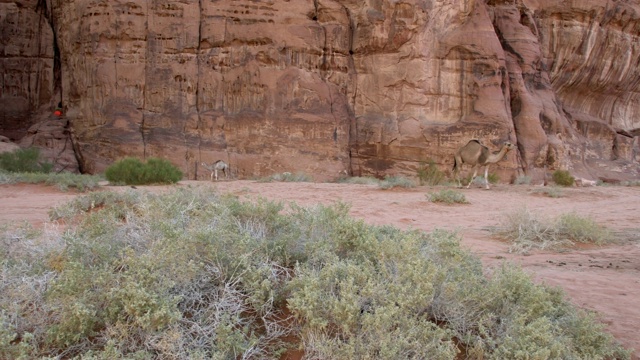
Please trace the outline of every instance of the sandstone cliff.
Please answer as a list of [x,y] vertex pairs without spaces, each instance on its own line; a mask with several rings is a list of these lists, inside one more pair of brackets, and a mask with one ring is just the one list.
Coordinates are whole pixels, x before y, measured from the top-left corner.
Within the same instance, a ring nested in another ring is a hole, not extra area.
[[61,98],[82,171],[97,172],[124,155],[165,157],[181,167],[189,178],[205,178],[199,162],[225,159],[240,178],[286,171],[304,171],[324,181],[345,172],[355,175],[414,175],[420,162],[432,160],[449,170],[455,150],[470,138],[478,138],[495,150],[504,139],[519,145],[496,169],[505,181],[517,174],[539,175],[540,169],[569,169],[587,178],[638,176],[640,121],[640,68],[640,0],[401,0],[241,0],[229,1],[59,0],[0,1],[2,84],[0,134],[17,139]]

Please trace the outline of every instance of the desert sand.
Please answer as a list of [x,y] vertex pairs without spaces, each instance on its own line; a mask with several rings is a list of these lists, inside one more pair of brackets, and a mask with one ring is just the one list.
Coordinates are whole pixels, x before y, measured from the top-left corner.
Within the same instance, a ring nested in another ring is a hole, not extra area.
[[[633,359],[640,359],[640,231],[640,187],[609,186],[561,189],[563,197],[553,198],[540,193],[542,187],[525,185],[494,185],[490,191],[482,188],[460,189],[470,203],[450,205],[429,202],[426,195],[444,188],[423,186],[410,189],[397,189],[383,190],[374,185],[362,185],[327,183],[307,183],[261,182],[243,180],[214,182],[202,181],[182,181],[176,186],[212,186],[222,193],[233,193],[246,200],[259,197],[286,202],[292,201],[301,205],[330,204],[339,201],[350,204],[352,216],[376,225],[391,225],[406,229],[419,229],[427,231],[442,229],[455,231],[461,236],[463,245],[479,256],[487,267],[497,266],[506,261],[519,264],[539,283],[561,287],[575,305],[597,312],[609,331],[627,348],[634,349]],[[507,213],[524,208],[544,216],[553,217],[572,212],[590,218],[616,232],[621,240],[614,245],[598,246],[586,246],[562,252],[536,251],[526,256],[509,253],[509,244],[493,237],[489,229],[499,225]],[[36,226],[44,226],[48,221],[48,210],[81,195],[73,192],[62,192],[53,187],[41,185],[0,185],[0,223],[28,221]],[[171,187],[137,187],[141,190],[162,191]],[[103,186],[104,189],[121,190],[128,187]]]

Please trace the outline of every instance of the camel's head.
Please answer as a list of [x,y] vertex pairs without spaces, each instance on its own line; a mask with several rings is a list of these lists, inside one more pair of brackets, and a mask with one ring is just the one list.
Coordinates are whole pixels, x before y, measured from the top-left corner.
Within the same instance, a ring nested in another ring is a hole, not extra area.
[[515,145],[508,141],[504,143],[503,147],[506,148],[507,152],[515,148]]

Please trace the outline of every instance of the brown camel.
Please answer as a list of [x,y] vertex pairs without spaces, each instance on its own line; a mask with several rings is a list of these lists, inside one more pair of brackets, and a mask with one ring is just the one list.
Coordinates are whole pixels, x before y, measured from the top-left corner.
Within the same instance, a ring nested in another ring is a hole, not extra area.
[[476,176],[479,167],[484,166],[485,168],[484,177],[486,189],[489,189],[488,178],[488,169],[490,164],[496,163],[503,159],[507,152],[514,148],[514,145],[507,141],[503,145],[499,152],[495,153],[491,153],[487,147],[483,145],[476,139],[472,139],[465,145],[458,150],[455,155],[453,169],[459,186],[462,186],[459,177],[459,172],[463,164],[467,164],[472,166],[474,171],[471,179],[467,187],[468,189]]
[[216,182],[218,179],[218,171],[220,170],[224,172],[225,178],[229,178],[228,177],[229,166],[222,160],[218,160],[210,165],[209,165],[203,162],[201,164],[204,168],[210,171],[212,171],[211,172],[210,178],[212,182],[215,175]]

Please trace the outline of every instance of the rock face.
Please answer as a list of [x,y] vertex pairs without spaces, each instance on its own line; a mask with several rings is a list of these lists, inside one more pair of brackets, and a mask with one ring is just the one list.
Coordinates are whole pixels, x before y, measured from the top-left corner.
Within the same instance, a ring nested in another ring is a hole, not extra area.
[[[2,104],[7,105],[2,111],[2,134],[11,138],[8,128],[27,129],[37,113],[51,110],[59,88],[82,172],[98,172],[122,156],[166,157],[184,170],[190,179],[208,176],[197,164],[223,158],[239,178],[277,173],[303,171],[325,181],[345,172],[354,175],[415,175],[420,163],[432,160],[448,171],[454,152],[471,138],[478,138],[495,150],[507,139],[519,147],[495,168],[505,181],[519,174],[540,175],[542,169],[568,169],[585,178],[638,176],[640,123],[640,0],[587,0],[583,1],[539,0],[276,0],[254,1],[36,0],[0,2],[3,34],[11,29],[13,36],[2,43]],[[29,56],[37,66],[18,71],[15,55]],[[47,31],[32,32],[38,23],[51,26]]]
[[0,73],[2,77],[0,83],[0,134],[14,140],[18,140],[25,136],[27,131],[40,117],[41,113],[49,111],[59,101],[53,92],[59,89],[54,78],[54,55],[56,51],[54,34],[50,15],[43,1],[8,1],[0,0],[0,32],[2,36],[0,43]]

